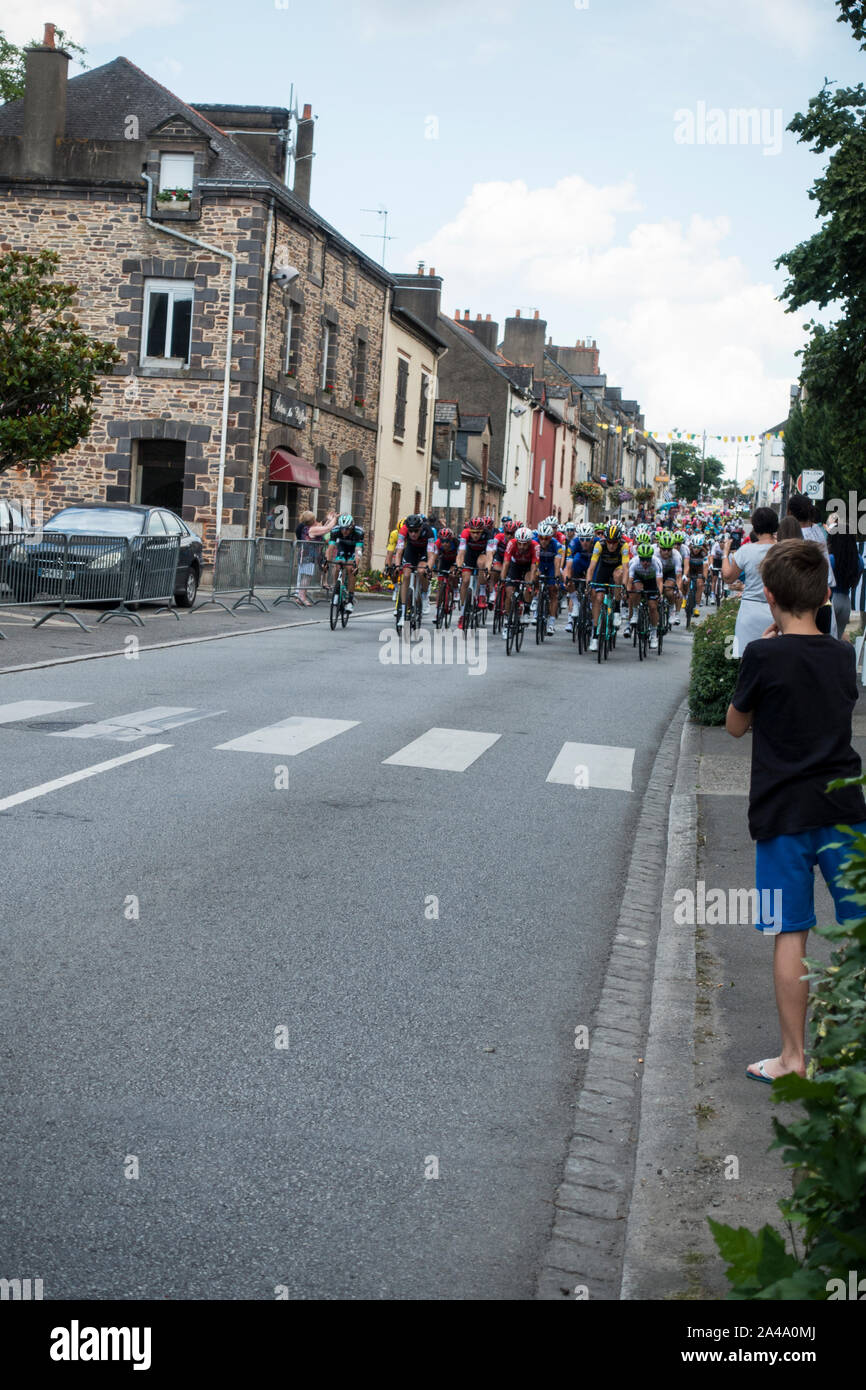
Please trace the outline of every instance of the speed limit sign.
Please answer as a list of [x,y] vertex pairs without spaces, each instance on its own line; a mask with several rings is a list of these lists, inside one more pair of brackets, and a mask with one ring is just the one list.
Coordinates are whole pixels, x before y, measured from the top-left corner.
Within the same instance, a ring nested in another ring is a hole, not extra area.
[[796,487],[799,492],[813,500],[824,500],[824,472],[819,470],[804,470],[796,479]]

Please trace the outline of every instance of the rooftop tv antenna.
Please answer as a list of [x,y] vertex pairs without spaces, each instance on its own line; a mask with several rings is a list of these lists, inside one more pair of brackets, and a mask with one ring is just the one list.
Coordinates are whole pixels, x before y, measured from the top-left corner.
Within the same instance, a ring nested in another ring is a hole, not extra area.
[[[389,214],[388,210],[381,206],[376,209],[361,209],[361,211],[371,213],[383,218],[383,226],[381,235],[382,241],[382,265],[385,266],[385,259],[387,247],[387,242],[393,239],[398,239],[387,233],[388,218]],[[378,239],[380,234],[361,234],[367,238],[374,238]]]

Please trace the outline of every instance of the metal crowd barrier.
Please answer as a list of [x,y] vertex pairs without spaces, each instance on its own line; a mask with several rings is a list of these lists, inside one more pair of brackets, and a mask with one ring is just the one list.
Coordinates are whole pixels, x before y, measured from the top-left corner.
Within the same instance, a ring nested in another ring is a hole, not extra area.
[[128,608],[129,603],[160,600],[171,610],[181,537],[126,537],[43,531],[0,534],[0,609],[48,605],[50,610],[32,624],[36,628],[54,617],[70,619],[86,632],[90,630],[77,614],[69,611],[69,604],[114,604],[113,608],[98,617],[98,624],[120,615],[143,626],[142,619]]
[[[223,539],[219,543],[215,557],[211,597],[204,599],[196,606],[196,610],[209,606],[218,606],[231,613],[245,605],[253,606],[264,612],[268,611],[260,591],[277,591],[273,606],[290,601],[302,602],[298,595],[302,592],[314,602],[325,595],[321,565],[325,546],[321,540],[305,541],[275,537],[258,537],[250,539]],[[224,599],[233,594],[239,594],[230,608]]]

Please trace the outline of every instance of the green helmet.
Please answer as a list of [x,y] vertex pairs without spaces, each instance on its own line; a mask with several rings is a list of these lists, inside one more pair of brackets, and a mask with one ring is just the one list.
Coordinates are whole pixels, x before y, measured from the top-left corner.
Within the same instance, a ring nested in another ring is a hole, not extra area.
[[658,544],[660,549],[664,550],[668,550],[672,549],[675,543],[675,537],[670,531],[662,531],[658,538]]
[[647,540],[641,540],[637,548],[637,553],[640,558],[645,560],[653,558],[654,552],[654,548],[652,543]]

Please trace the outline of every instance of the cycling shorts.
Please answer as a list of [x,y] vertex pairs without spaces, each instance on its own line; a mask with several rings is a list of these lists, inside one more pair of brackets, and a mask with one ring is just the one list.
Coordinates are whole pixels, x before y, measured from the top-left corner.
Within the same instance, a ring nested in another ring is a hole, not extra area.
[[531,567],[532,561],[523,562],[512,559],[509,568],[506,578],[506,583],[512,584],[525,579]]

